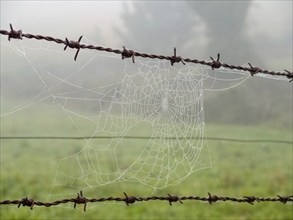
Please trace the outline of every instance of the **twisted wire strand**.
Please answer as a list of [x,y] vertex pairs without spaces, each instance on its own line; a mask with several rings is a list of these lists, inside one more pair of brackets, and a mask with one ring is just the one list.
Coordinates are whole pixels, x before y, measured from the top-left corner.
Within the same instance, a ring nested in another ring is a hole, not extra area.
[[182,196],[172,195],[168,194],[168,196],[150,196],[146,197],[132,196],[128,196],[124,191],[124,197],[111,197],[91,198],[87,198],[83,196],[83,192],[81,190],[75,198],[64,199],[51,202],[34,201],[33,199],[26,197],[22,199],[18,200],[6,200],[0,201],[0,205],[17,205],[19,209],[20,205],[30,207],[31,210],[35,206],[39,206],[50,207],[68,203],[73,203],[74,210],[78,204],[84,204],[84,211],[86,211],[86,207],[88,203],[114,202],[124,202],[128,206],[137,202],[161,201],[165,201],[169,202],[170,207],[174,203],[178,202],[183,204],[183,201],[197,201],[206,202],[212,205],[213,203],[220,202],[246,203],[251,205],[255,204],[255,202],[259,203],[264,202],[278,202],[284,204],[290,203],[292,206],[293,199],[293,195],[289,196],[266,197],[247,196],[239,197],[240,198],[225,196],[221,196],[213,195],[209,192],[207,197],[193,196]]
[[67,40],[69,39],[65,38],[65,40],[60,39],[49,36],[38,35],[27,33],[23,33],[22,30],[15,31],[10,23],[10,31],[6,30],[0,30],[0,35],[7,35],[9,42],[11,38],[18,39],[22,40],[24,38],[54,42],[58,44],[64,44],[65,46],[64,51],[68,47],[73,49],[77,49],[74,59],[75,61],[79,53],[80,49],[86,49],[95,50],[113,53],[121,55],[123,59],[128,58],[132,58],[133,63],[135,63],[135,58],[133,57],[138,57],[154,59],[169,60],[172,66],[175,63],[181,62],[185,65],[185,62],[193,63],[203,65],[210,66],[213,70],[221,67],[230,69],[234,70],[238,70],[250,73],[252,77],[256,74],[260,73],[269,75],[287,77],[291,83],[293,80],[293,72],[288,70],[284,70],[284,72],[274,71],[262,69],[258,67],[254,66],[249,63],[249,67],[240,66],[228,64],[220,62],[220,56],[219,52],[215,61],[211,56],[211,61],[205,61],[196,59],[184,58],[176,55],[176,48],[174,48],[174,56],[168,56],[144,53],[126,49],[124,46],[123,50],[100,46],[95,45],[91,45],[81,44],[82,35],[78,41]]

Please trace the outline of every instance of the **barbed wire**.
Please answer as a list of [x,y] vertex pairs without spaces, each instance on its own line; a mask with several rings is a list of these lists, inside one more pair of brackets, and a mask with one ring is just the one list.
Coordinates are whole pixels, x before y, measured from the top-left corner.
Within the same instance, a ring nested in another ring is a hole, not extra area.
[[[148,139],[154,140],[158,139],[177,140],[197,140],[201,139],[209,141],[221,141],[230,142],[251,143],[269,143],[286,144],[293,145],[293,141],[287,140],[272,140],[266,139],[268,140],[262,139],[237,139],[233,138],[211,137],[207,137],[203,138],[197,137],[161,137],[135,136],[123,136],[124,139],[131,139],[146,140],[144,139],[150,140]],[[119,136],[0,136],[0,140],[16,140],[21,139],[42,140],[76,140],[97,139],[111,139],[122,138]]]
[[69,203],[73,203],[74,210],[78,204],[83,204],[84,207],[83,210],[86,211],[86,207],[88,203],[114,202],[124,202],[128,206],[137,202],[162,201],[168,201],[170,206],[172,206],[172,203],[178,202],[183,204],[183,202],[188,200],[193,201],[198,201],[207,202],[211,205],[217,202],[226,202],[228,201],[236,203],[245,203],[253,205],[256,202],[279,202],[285,204],[293,202],[293,195],[289,196],[279,196],[272,198],[267,197],[245,196],[241,198],[237,198],[225,196],[221,196],[213,195],[209,193],[207,197],[193,196],[180,196],[168,194],[168,196],[152,196],[144,197],[132,196],[128,196],[124,191],[124,197],[111,197],[91,198],[87,198],[83,196],[83,192],[81,190],[75,198],[64,199],[51,202],[47,202],[35,201],[33,199],[26,197],[20,200],[8,200],[0,201],[0,205],[18,205],[18,209],[21,205],[24,206],[28,206],[31,210],[35,206],[42,206],[46,207],[57,206],[63,204]]
[[[137,202],[162,201],[167,201],[172,207],[172,203],[180,202],[182,205],[184,200],[199,201],[211,204],[218,202],[228,202],[254,204],[257,202],[279,202],[283,204],[292,203],[293,201],[293,195],[289,196],[278,196],[273,198],[267,197],[245,196],[239,198],[213,195],[209,193],[207,197],[193,196],[180,196],[168,194],[168,196],[150,196],[146,197],[132,196],[128,196],[124,191],[124,197],[112,197],[90,198],[84,197],[82,191],[79,192],[75,198],[67,198],[51,202],[34,201],[34,199],[26,197],[19,200],[6,200],[0,201],[0,205],[11,205],[26,206],[31,208],[32,210],[34,206],[39,206],[50,207],[68,203],[73,203],[73,207],[76,208],[78,204],[83,204],[85,212],[88,203],[109,202],[123,202],[128,206]],[[176,63],[181,62],[184,66],[186,62],[210,66],[213,70],[221,67],[249,72],[253,76],[256,74],[261,73],[270,75],[287,77],[292,82],[293,80],[293,73],[287,70],[283,72],[279,72],[262,69],[253,65],[248,63],[249,67],[247,67],[232,65],[220,62],[220,53],[217,54],[217,60],[210,57],[212,61],[206,61],[181,57],[176,55],[176,48],[174,48],[174,56],[168,56],[143,53],[127,49],[123,46],[123,50],[115,49],[107,47],[81,44],[82,36],[76,41],[66,39],[64,40],[49,36],[37,35],[22,32],[22,30],[14,30],[12,25],[10,23],[10,31],[4,30],[0,30],[0,34],[7,35],[9,42],[12,38],[21,40],[24,38],[49,41],[65,45],[64,50],[68,48],[77,49],[73,60],[76,60],[81,48],[108,52],[122,55],[122,59],[131,58],[133,63],[135,63],[135,57],[140,57],[154,59],[169,60],[172,66]],[[0,139],[76,139],[99,138],[113,138],[111,137],[100,137],[95,137],[0,137]],[[210,140],[234,141],[243,142],[271,142],[287,144],[293,144],[289,141],[271,140],[246,140],[223,138],[217,138],[211,137]],[[144,139],[150,137],[140,137],[129,136],[128,138]]]
[[14,30],[12,25],[10,23],[10,31],[4,30],[0,30],[0,34],[9,36],[8,37],[9,42],[11,38],[23,40],[21,39],[25,38],[39,40],[43,40],[65,45],[64,49],[65,51],[68,47],[77,50],[73,59],[76,60],[81,48],[82,49],[88,49],[108,52],[117,54],[121,54],[122,59],[131,58],[133,63],[135,63],[135,57],[140,57],[153,59],[170,60],[172,67],[176,63],[180,62],[185,65],[186,62],[210,66],[213,70],[222,67],[230,69],[234,69],[243,71],[248,72],[253,76],[259,73],[271,75],[276,76],[280,76],[287,77],[291,83],[293,80],[293,73],[288,70],[284,70],[284,72],[280,72],[267,70],[254,66],[250,63],[248,63],[249,67],[240,66],[228,64],[220,62],[220,53],[217,54],[217,59],[210,57],[212,61],[205,61],[196,59],[184,58],[176,55],[176,48],[174,48],[174,56],[168,56],[152,54],[149,54],[127,49],[123,46],[123,50],[100,46],[80,44],[83,36],[79,37],[78,41],[69,40],[66,37],[65,40],[60,39],[49,36],[37,35],[27,33],[23,33],[22,30]]

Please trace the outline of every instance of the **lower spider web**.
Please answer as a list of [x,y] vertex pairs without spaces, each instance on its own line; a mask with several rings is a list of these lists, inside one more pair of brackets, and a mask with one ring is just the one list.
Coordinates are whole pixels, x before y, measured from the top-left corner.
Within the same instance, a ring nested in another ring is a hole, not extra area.
[[[95,100],[99,113],[89,119],[95,121],[96,126],[92,136],[109,137],[113,138],[103,140],[89,139],[81,151],[60,161],[55,183],[53,188],[58,185],[82,188],[105,185],[115,182],[138,182],[148,186],[155,190],[164,188],[170,185],[179,183],[195,170],[205,167],[206,163],[200,160],[200,156],[205,141],[204,136],[203,85],[205,74],[203,69],[188,66],[179,70],[170,67],[169,62],[147,62],[137,61],[135,70],[131,70],[130,65],[126,64],[123,79],[115,84],[108,87],[103,87],[107,92]],[[72,98],[56,95],[56,99],[66,99],[67,105]],[[149,137],[144,141],[134,140],[138,136]],[[78,168],[73,170],[71,164],[78,164]]]

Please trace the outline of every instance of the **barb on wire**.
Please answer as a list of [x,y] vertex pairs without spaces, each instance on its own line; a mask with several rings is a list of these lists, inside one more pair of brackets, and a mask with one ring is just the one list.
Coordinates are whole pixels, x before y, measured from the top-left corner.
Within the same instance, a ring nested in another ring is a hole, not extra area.
[[79,204],[84,204],[84,211],[86,211],[86,207],[88,200],[87,198],[83,197],[83,193],[81,190],[80,193],[77,193],[77,197],[74,202],[74,209],[76,209],[76,205]]
[[77,49],[74,59],[76,62],[76,59],[79,53],[80,49],[80,42],[83,36],[80,36],[79,40],[77,41],[70,41],[66,38],[65,37],[66,41],[66,44],[64,48],[65,51],[67,48],[68,47],[75,49]]
[[258,67],[251,66],[253,65],[250,63],[247,64],[250,66],[250,72],[251,76],[253,76],[259,72],[263,71]]
[[8,40],[10,41],[11,38],[20,39],[22,39],[22,32],[21,30],[15,31],[13,28],[12,24],[10,24],[10,32],[8,32]]
[[123,193],[125,197],[111,197],[91,198],[87,198],[83,196],[83,192],[81,190],[75,198],[59,200],[52,202],[45,202],[35,201],[32,199],[26,197],[20,200],[8,200],[0,201],[0,205],[18,205],[19,208],[21,205],[30,207],[31,211],[33,208],[33,206],[43,206],[47,207],[56,206],[68,203],[72,203],[75,210],[78,204],[83,204],[84,206],[83,210],[86,212],[87,203],[108,202],[112,201],[117,202],[124,202],[128,206],[135,203],[136,201],[140,202],[157,201],[168,201],[170,206],[172,206],[172,203],[178,202],[183,205],[183,201],[197,201],[206,202],[211,205],[218,202],[225,202],[229,201],[235,203],[245,203],[253,205],[256,202],[279,202],[283,204],[292,203],[293,201],[293,195],[289,196],[279,196],[271,198],[269,197],[244,196],[239,198],[224,196],[226,197],[221,196],[213,195],[209,192],[207,197],[193,196],[180,196],[168,194],[168,196],[152,196],[144,197],[132,196],[128,196],[125,192]]
[[73,41],[63,40],[49,36],[36,35],[32,34],[26,34],[21,31],[23,30],[15,31],[10,23],[10,31],[4,30],[0,30],[0,34],[4,35],[8,35],[8,41],[10,38],[21,39],[25,38],[32,39],[50,41],[54,42],[58,44],[64,44],[66,50],[67,46],[78,50],[75,55],[74,60],[76,60],[78,54],[80,49],[88,49],[108,52],[112,53],[121,54],[122,58],[123,59],[132,57],[132,62],[134,63],[134,56],[153,59],[169,60],[172,65],[177,62],[182,62],[183,64],[186,62],[192,63],[209,66],[214,70],[214,69],[222,67],[224,68],[240,70],[240,71],[249,72],[252,76],[257,73],[261,73],[276,76],[280,76],[287,77],[291,83],[293,80],[293,72],[286,70],[283,72],[279,72],[262,69],[257,67],[253,67],[250,63],[248,67],[238,66],[219,62],[220,57],[220,53],[215,61],[211,56],[212,62],[200,60],[187,58],[183,58],[176,55],[176,48],[174,48],[174,56],[169,56],[150,54],[138,52],[131,50],[127,50],[124,46],[122,50],[116,49],[99,46],[91,45],[80,44],[81,36],[78,42]]
[[30,207],[31,211],[32,210],[35,202],[33,202],[35,201],[27,197],[23,198],[20,202],[19,201],[18,208],[22,205],[22,206],[26,206]]
[[131,57],[132,58],[132,62],[135,63],[134,56],[135,56],[135,52],[132,50],[128,50],[124,47],[126,46],[123,46],[123,50],[121,54],[122,58],[123,61],[125,58],[130,58]]
[[217,56],[217,60],[214,60],[213,57],[210,57],[212,61],[211,63],[211,67],[213,70],[217,68],[219,68],[223,65],[222,64],[219,60],[220,60],[220,53],[218,53]]
[[183,203],[180,198],[176,195],[172,195],[168,194],[169,205],[172,206],[172,203],[175,202],[179,202],[179,203],[183,204]]
[[170,61],[172,66],[175,64],[173,63],[182,62],[183,65],[185,65],[184,61],[182,60],[181,56],[176,56],[176,49],[174,46],[174,55],[172,56]]
[[125,199],[124,197],[124,201],[128,207],[129,205],[130,204],[136,203],[135,202],[137,198],[133,196],[128,196],[124,191]]

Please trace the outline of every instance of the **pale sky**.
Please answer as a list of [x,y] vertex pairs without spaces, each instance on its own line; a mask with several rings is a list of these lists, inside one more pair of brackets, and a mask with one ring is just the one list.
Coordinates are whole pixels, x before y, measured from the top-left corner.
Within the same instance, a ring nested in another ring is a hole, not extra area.
[[[57,34],[72,33],[72,34],[89,33],[94,31],[96,27],[100,28],[108,38],[111,27],[121,24],[119,17],[123,9],[122,6],[122,1],[5,1],[1,0],[1,29],[7,28],[9,23],[13,23],[17,27],[21,28],[24,30],[35,32],[39,31],[44,32],[49,31]],[[278,24],[284,24],[284,22],[292,22],[292,0],[284,1],[255,1],[255,4],[247,21],[258,25],[251,29],[252,34],[259,32],[267,33],[272,37],[278,38],[285,31],[285,27]]]
[[1,1],[1,29],[7,29],[10,22],[17,28],[24,30],[25,32],[49,34],[53,34],[58,36],[62,36],[66,35],[70,36],[79,36],[82,34],[89,35],[95,32],[97,27],[103,32],[103,37],[110,38],[110,40],[116,40],[110,30],[113,25],[119,25],[119,15],[122,9],[121,2],[117,1]]

